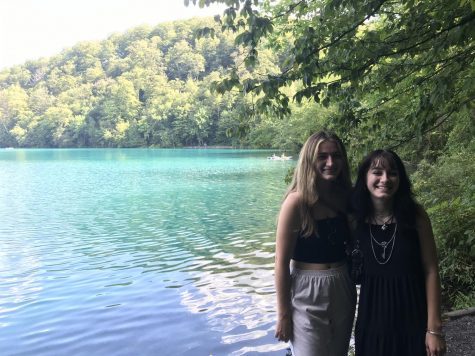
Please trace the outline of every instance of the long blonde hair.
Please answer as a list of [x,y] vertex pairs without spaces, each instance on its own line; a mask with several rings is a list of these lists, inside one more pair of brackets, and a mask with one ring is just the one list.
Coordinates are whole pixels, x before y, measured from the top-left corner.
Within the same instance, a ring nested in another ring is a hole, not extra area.
[[298,192],[301,196],[301,216],[302,220],[301,231],[304,237],[308,237],[317,231],[312,213],[312,209],[319,199],[316,163],[320,144],[325,141],[332,141],[336,143],[342,155],[343,166],[339,175],[336,181],[336,187],[340,188],[342,193],[348,195],[351,189],[351,181],[349,167],[346,150],[341,140],[335,133],[323,130],[313,134],[309,137],[303,146],[299,154],[299,158],[294,172],[292,180],[285,195],[284,200],[291,192]]

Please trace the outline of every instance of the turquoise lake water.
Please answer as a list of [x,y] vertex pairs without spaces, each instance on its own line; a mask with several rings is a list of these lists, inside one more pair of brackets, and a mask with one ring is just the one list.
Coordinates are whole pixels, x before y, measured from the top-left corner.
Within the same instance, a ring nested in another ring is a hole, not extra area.
[[285,188],[284,177],[295,161],[273,161],[265,159],[273,152],[254,150],[131,149],[0,150],[0,355],[115,355],[285,355],[286,345],[274,340],[275,296],[273,281],[274,235],[276,217]]

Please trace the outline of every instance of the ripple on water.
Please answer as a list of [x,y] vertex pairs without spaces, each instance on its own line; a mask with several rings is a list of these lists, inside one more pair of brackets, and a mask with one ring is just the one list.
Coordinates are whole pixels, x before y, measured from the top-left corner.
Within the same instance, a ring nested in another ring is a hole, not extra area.
[[215,161],[197,156],[187,160],[185,171],[181,159],[170,151],[163,155],[153,151],[120,150],[88,151],[41,151],[14,152],[24,156],[24,161],[0,161],[1,169],[0,214],[3,220],[0,229],[0,272],[2,276],[0,306],[0,343],[17,354],[52,355],[131,355],[140,350],[142,355],[170,354],[175,355],[243,355],[247,353],[280,354],[285,345],[277,343],[273,337],[274,311],[273,277],[273,254],[275,219],[284,187],[280,184],[287,170],[286,166],[269,165],[265,158],[233,159],[227,151]]

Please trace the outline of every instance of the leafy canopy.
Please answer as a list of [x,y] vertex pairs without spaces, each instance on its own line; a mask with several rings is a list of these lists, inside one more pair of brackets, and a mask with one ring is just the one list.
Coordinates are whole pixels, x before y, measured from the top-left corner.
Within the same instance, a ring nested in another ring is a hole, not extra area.
[[[271,109],[278,115],[284,116],[290,114],[289,99],[299,102],[307,98],[328,107],[333,102],[338,105],[339,112],[334,119],[335,125],[346,128],[358,128],[358,135],[376,129],[393,148],[414,138],[419,138],[451,118],[454,113],[465,110],[475,96],[474,75],[475,41],[475,2],[467,0],[456,1],[436,0],[425,1],[411,0],[284,0],[278,1],[262,0],[193,0],[194,5],[205,6],[211,3],[225,3],[228,7],[219,20],[223,30],[236,32],[235,43],[247,48],[246,67],[251,68],[258,64],[261,47],[265,45],[286,53],[280,64],[280,73],[242,79],[234,69],[228,78],[218,83],[216,89],[221,92],[237,88],[243,92],[261,95],[255,110],[263,112]],[[284,88],[296,83],[299,88],[291,94]],[[213,34],[212,29],[202,29],[202,35]]]

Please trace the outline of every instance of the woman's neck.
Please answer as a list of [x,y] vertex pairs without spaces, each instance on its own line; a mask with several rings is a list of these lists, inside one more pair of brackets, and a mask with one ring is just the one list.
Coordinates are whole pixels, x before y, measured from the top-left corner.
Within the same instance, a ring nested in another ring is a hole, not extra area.
[[336,184],[330,184],[323,185],[319,187],[319,191],[318,195],[319,195],[318,201],[326,206],[335,212],[342,212],[346,211],[346,202],[347,198],[346,194],[340,186]]
[[393,204],[392,200],[379,200],[374,199],[373,201],[372,199],[373,207],[372,214],[374,218],[379,219],[377,218],[384,219],[393,216],[394,213],[393,208]]

